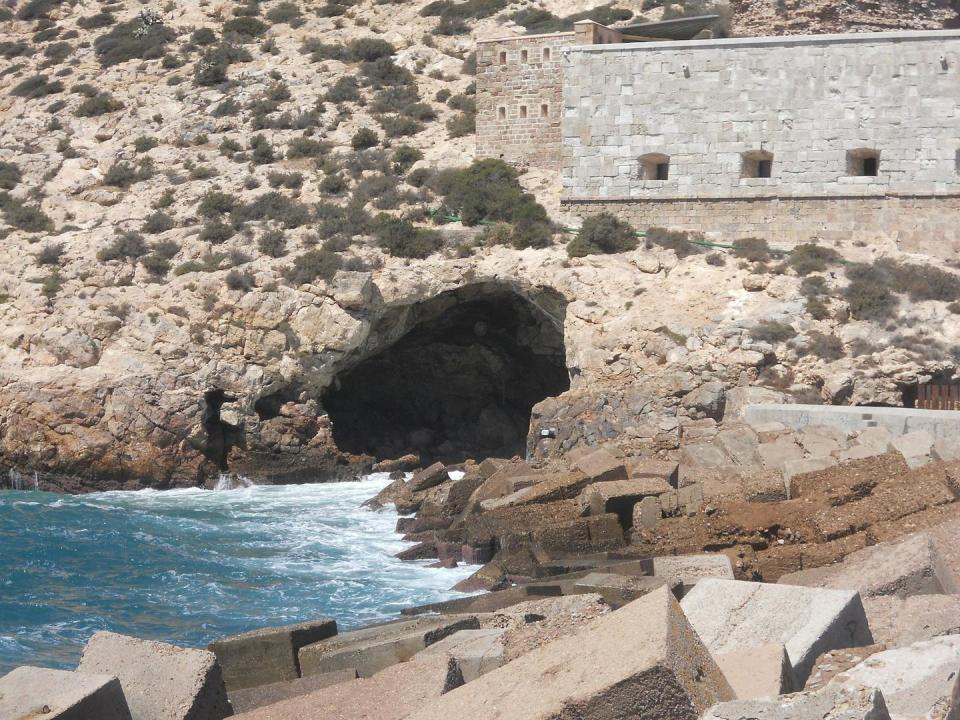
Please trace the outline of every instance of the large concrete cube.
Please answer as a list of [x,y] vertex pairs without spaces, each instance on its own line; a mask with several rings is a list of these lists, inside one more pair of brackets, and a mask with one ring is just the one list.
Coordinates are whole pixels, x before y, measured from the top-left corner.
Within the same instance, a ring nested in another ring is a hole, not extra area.
[[368,679],[359,679],[341,683],[303,695],[278,702],[236,716],[237,720],[398,720],[408,717],[421,706],[437,699],[444,693],[463,684],[463,679],[454,660],[443,655],[419,658],[387,668]]
[[628,476],[626,468],[622,461],[606,449],[599,449],[578,459],[573,464],[574,468],[582,472],[592,482],[596,482],[620,480],[626,480]]
[[219,665],[214,654],[206,650],[183,648],[164,643],[140,639],[103,631],[94,634],[85,647],[77,670],[82,673],[96,673],[116,676],[119,680],[133,720],[219,720],[232,714]]
[[916,643],[902,648],[897,648],[874,654],[852,668],[834,677],[828,685],[828,689],[847,689],[860,686],[876,687],[882,692],[892,716],[902,718],[925,718],[931,720],[956,720],[960,715],[960,635],[951,635]]
[[867,645],[873,642],[859,594],[853,591],[812,588],[707,578],[700,581],[682,600],[682,607],[694,629],[713,654],[722,654],[767,643],[781,643],[785,646],[798,683],[803,686],[818,655],[830,649]]
[[349,632],[303,647],[299,652],[299,661],[302,677],[354,667],[361,678],[366,678],[392,665],[406,661],[425,648],[460,630],[480,628],[476,617],[471,615],[421,618],[372,626]]
[[357,679],[357,673],[353,668],[329,673],[323,673],[306,677],[272,683],[260,686],[228,691],[228,696],[235,713],[242,713],[261,707],[274,704],[290,698],[298,697],[333,685],[352,681]]
[[321,618],[314,621],[281,627],[260,629],[211,643],[207,648],[217,656],[227,688],[233,690],[298,678],[300,674],[297,654],[301,647],[337,635],[337,623],[331,618]]
[[539,647],[453,691],[409,716],[410,720],[539,720],[566,718],[646,718],[694,720],[712,704],[733,698],[733,691],[684,616],[670,592],[664,587],[618,610],[594,620],[577,633]]
[[110,674],[91,674],[28,666],[21,666],[0,678],[0,719],[13,720],[131,720],[131,715],[119,681]]
[[774,697],[799,690],[789,658],[783,645],[778,643],[752,647],[715,655],[715,660],[732,687],[738,699],[753,699]]
[[883,543],[865,548],[850,554],[840,564],[791,573],[782,576],[778,582],[782,584],[855,590],[863,597],[882,595],[897,595],[903,597],[912,595],[951,592],[955,591],[955,582],[952,574],[944,565],[930,536],[925,533],[919,533],[893,543]]
[[852,689],[833,689],[816,692],[802,692],[773,699],[738,700],[719,704],[713,707],[704,715],[702,720],[891,720],[882,693],[874,688],[861,687]]
[[465,683],[469,682],[503,665],[505,661],[504,654],[503,635],[507,631],[503,628],[494,628],[471,630],[461,630],[418,653],[417,658],[441,655],[454,659]]

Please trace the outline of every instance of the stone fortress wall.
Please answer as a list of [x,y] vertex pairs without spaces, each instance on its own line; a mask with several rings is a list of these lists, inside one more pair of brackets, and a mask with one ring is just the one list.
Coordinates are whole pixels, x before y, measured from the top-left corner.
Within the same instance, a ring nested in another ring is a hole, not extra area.
[[[564,206],[580,214],[609,208],[642,226],[656,225],[706,231],[728,241],[756,234],[780,245],[854,235],[866,241],[884,239],[900,243],[901,249],[927,250],[930,245],[960,249],[957,212],[960,207],[960,31],[935,31],[625,44],[568,48],[564,86],[563,155]],[[667,166],[658,179],[656,165]]]
[[[813,240],[841,239],[896,244],[900,249],[944,256],[960,253],[960,62],[960,31],[917,31],[737,39],[620,43],[615,30],[580,22],[573,33],[482,42],[478,46],[478,155],[547,168],[559,166],[563,181],[562,209],[580,216],[610,210],[642,228],[658,226],[701,231],[722,242],[760,235],[779,248]],[[530,117],[530,106],[547,96],[551,114],[558,85],[564,98],[559,129]],[[524,49],[529,63],[540,44],[550,42],[552,69],[528,68],[519,60]]]

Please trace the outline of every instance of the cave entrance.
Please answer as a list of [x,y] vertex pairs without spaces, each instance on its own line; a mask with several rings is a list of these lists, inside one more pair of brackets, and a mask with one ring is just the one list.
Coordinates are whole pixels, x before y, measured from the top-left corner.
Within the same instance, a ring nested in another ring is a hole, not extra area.
[[340,373],[322,398],[332,422],[334,440],[340,450],[385,459],[418,452],[422,462],[456,462],[471,457],[523,455],[532,405],[569,389],[563,333],[565,302],[557,292],[539,288],[521,293],[510,285],[481,283],[441,294],[429,300],[389,311],[370,332],[377,350]]

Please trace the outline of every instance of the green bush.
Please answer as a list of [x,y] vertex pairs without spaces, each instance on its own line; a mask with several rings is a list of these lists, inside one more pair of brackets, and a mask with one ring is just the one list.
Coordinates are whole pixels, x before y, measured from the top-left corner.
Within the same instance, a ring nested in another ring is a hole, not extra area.
[[[227,57],[219,48],[207,50],[194,65],[194,81],[195,85],[203,87],[215,86],[224,83],[227,79],[227,69],[229,65]],[[235,115],[238,108],[234,103],[232,112],[226,112],[229,103],[235,102],[228,98],[214,111],[214,116],[218,117],[229,114]]]
[[437,231],[432,229],[417,227],[408,221],[381,214],[374,221],[374,235],[380,247],[392,256],[417,259],[424,259],[440,249],[442,245],[442,235]]
[[110,27],[118,20],[110,13],[101,12],[94,15],[88,15],[77,20],[77,26],[85,30],[94,30],[98,28]]
[[54,222],[37,206],[29,205],[5,192],[0,192],[0,207],[3,211],[5,221],[15,228],[29,233],[48,231],[52,229]]
[[299,137],[292,140],[287,147],[286,157],[289,159],[294,159],[318,157],[326,153],[329,149],[329,145],[317,140],[307,137]]
[[280,173],[282,172],[270,172],[268,175],[268,184],[275,189],[283,187],[290,189],[297,189],[301,187],[303,183],[303,177],[302,173],[296,172]]
[[37,75],[26,79],[17,84],[10,92],[11,95],[28,99],[35,99],[63,92],[64,86],[62,82],[57,80],[51,81],[44,75]]
[[275,191],[272,191],[261,195],[250,203],[235,208],[231,216],[235,225],[239,222],[249,221],[272,220],[283,225],[287,229],[299,227],[310,221],[310,211],[305,205],[294,201]]
[[159,210],[152,213],[145,218],[141,231],[148,234],[158,234],[169,230],[175,227],[175,220],[169,215]]
[[757,323],[754,327],[750,329],[750,335],[753,340],[762,342],[775,343],[785,342],[795,337],[798,333],[793,326],[789,324],[771,320],[764,320]]
[[135,183],[148,179],[149,176],[143,166],[135,167],[123,161],[118,161],[108,169],[104,176],[103,183],[106,185],[118,187],[126,189]]
[[223,24],[223,33],[237,36],[241,42],[249,42],[256,38],[261,37],[266,31],[268,27],[265,23],[253,17],[236,17]]
[[101,261],[108,261],[140,258],[148,254],[149,250],[143,236],[137,231],[126,231],[117,235],[110,244],[98,251],[97,258]]
[[293,2],[285,1],[279,3],[266,12],[266,17],[271,23],[278,24],[287,24],[295,27],[301,24],[302,18],[299,6]]
[[476,133],[476,115],[472,113],[459,113],[446,121],[445,126],[448,132],[448,136],[452,139],[463,137],[472,134]]
[[159,142],[155,137],[149,136],[140,136],[134,140],[134,148],[137,153],[144,153],[158,146]]
[[631,10],[613,7],[614,2],[560,18],[545,10],[537,8],[525,8],[511,14],[509,18],[526,29],[528,34],[538,34],[559,32],[572,30],[575,22],[586,20],[592,20],[602,25],[610,25],[631,19],[633,15]]
[[327,175],[320,181],[319,186],[320,191],[328,195],[341,195],[347,188],[347,182],[338,174],[333,173]]
[[370,112],[375,114],[392,113],[402,113],[419,102],[419,92],[415,86],[401,85],[399,86],[386,88],[377,92],[370,104]]
[[409,137],[417,134],[425,129],[424,125],[409,117],[402,115],[381,115],[377,119],[388,138]]
[[847,266],[846,274],[849,281],[842,294],[849,306],[851,316],[856,319],[883,322],[891,319],[895,313],[899,300],[888,288],[889,278],[882,270],[871,265],[858,264]]
[[470,32],[470,26],[463,20],[459,18],[445,16],[440,18],[439,22],[434,29],[435,34],[443,36],[455,36],[464,35]]
[[62,243],[49,243],[42,248],[35,257],[36,264],[39,266],[58,266],[65,251]]
[[375,37],[365,37],[356,39],[350,42],[347,48],[349,59],[356,61],[363,61],[370,62],[392,56],[396,51],[393,45],[386,41]]
[[73,51],[73,47],[68,42],[58,42],[47,45],[44,49],[44,56],[53,64],[59,63],[66,59]]
[[683,231],[673,231],[658,227],[648,228],[645,235],[648,246],[656,245],[675,252],[679,259],[703,252],[701,247],[691,242],[691,234]]
[[12,190],[22,181],[22,172],[16,164],[12,162],[0,161],[0,190]]
[[273,147],[263,135],[255,135],[250,141],[249,146],[252,153],[251,158],[254,164],[261,165],[273,163],[276,159],[274,154]]
[[770,259],[770,249],[766,240],[761,238],[745,238],[737,240],[732,252],[735,257],[742,258],[752,262],[764,262]]
[[351,145],[354,150],[360,150],[375,147],[380,142],[376,132],[369,128],[361,128],[355,133],[351,139]]
[[805,276],[815,272],[822,272],[840,260],[840,256],[835,250],[810,243],[805,243],[796,246],[791,250],[786,260],[786,264],[794,270],[799,276]]
[[451,214],[460,214],[463,224],[471,226],[483,221],[505,221],[515,224],[522,221],[533,222],[547,222],[546,212],[531,195],[524,193],[519,183],[516,170],[501,160],[486,159],[477,161],[468,167],[451,173],[443,179],[445,200],[445,205]]
[[310,55],[310,60],[315,63],[330,60],[343,60],[347,59],[347,51],[342,45],[326,44],[315,38],[308,38],[303,41],[301,48],[301,52]]
[[135,59],[146,60],[162,58],[166,51],[166,45],[176,39],[176,33],[161,22],[150,22],[148,25],[142,17],[115,25],[110,32],[97,38],[94,42],[95,53],[102,66],[107,67]]
[[415,81],[411,72],[397,65],[390,57],[382,57],[373,61],[361,63],[360,73],[368,85],[376,89],[401,85],[414,85]]
[[109,93],[101,93],[93,97],[86,98],[76,109],[74,114],[79,117],[95,117],[117,111],[123,108],[123,104],[119,101],[115,100]]
[[592,254],[614,254],[635,249],[638,244],[634,228],[628,223],[619,219],[611,214],[606,212],[586,218],[577,234],[567,245],[567,254],[571,257],[582,257]]
[[960,299],[960,276],[933,265],[902,264],[889,260],[880,260],[875,265],[889,277],[888,283],[894,292],[906,293],[913,302],[930,301],[952,302]]
[[286,240],[283,231],[278,229],[270,229],[263,232],[258,239],[258,248],[260,252],[270,257],[277,258],[283,257],[287,253]]
[[31,46],[27,43],[22,41],[10,42],[12,41],[0,41],[0,57],[10,60],[19,57],[26,56],[32,52]]
[[216,189],[212,189],[207,191],[201,200],[196,211],[203,217],[208,218],[215,218],[231,212],[236,208],[236,201],[234,196]]
[[17,13],[18,20],[32,20],[46,17],[49,12],[62,4],[63,0],[29,0]]
[[392,160],[394,172],[398,174],[406,173],[412,165],[423,158],[422,152],[417,148],[407,145],[400,145],[394,151]]
[[328,91],[325,96],[326,101],[333,103],[354,102],[358,101],[360,97],[359,87],[355,78],[345,75],[340,77]]
[[41,293],[50,300],[53,300],[62,288],[63,281],[58,268],[54,268],[48,276],[43,281],[41,285]]
[[284,276],[292,285],[312,284],[316,279],[330,280],[341,267],[342,261],[341,257],[335,253],[320,249],[312,249],[294,259],[293,264],[284,271]]
[[202,27],[195,30],[191,35],[191,41],[195,44],[201,46],[207,46],[216,43],[217,39],[216,33],[210,27]]
[[234,235],[234,228],[230,225],[218,220],[213,220],[204,224],[198,236],[201,241],[206,241],[212,244],[221,244],[225,242]]
[[815,331],[808,332],[807,351],[821,359],[830,361],[839,359],[844,356],[844,351],[842,342],[837,336],[830,334],[826,334]]
[[253,276],[247,271],[242,271],[235,269],[231,269],[225,277],[225,282],[228,288],[236,291],[247,292],[255,287],[255,282]]

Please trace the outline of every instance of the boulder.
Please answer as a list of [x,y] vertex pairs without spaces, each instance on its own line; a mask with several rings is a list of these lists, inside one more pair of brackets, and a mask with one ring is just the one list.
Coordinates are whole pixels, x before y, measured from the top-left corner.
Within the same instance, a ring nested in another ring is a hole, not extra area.
[[110,674],[82,673],[28,666],[21,666],[0,678],[0,718],[15,720],[123,720],[131,720],[131,714],[118,679]]
[[228,696],[235,713],[243,713],[261,707],[274,704],[287,699],[301,696],[337,684],[351,681],[357,678],[356,669],[346,669],[327,673],[322,673],[304,678],[276,682],[260,686],[228,691]]
[[312,718],[327,720],[399,720],[408,716],[422,706],[436,700],[450,690],[462,684],[463,680],[454,660],[445,656],[418,658],[389,667],[366,679],[359,679],[341,683],[269,705],[235,716],[237,720],[306,720]]
[[133,720],[219,720],[232,714],[220,667],[214,654],[206,650],[183,648],[160,642],[144,640],[100,630],[91,637],[83,651],[77,672],[113,675],[119,679]]
[[864,597],[879,595],[893,595],[904,596],[933,593],[953,592],[957,590],[955,580],[943,564],[930,536],[925,533],[917,533],[894,543],[880,543],[849,554],[839,564],[791,573],[781,576],[778,582],[782,584],[854,590]]
[[287,680],[292,680],[300,676],[297,654],[302,647],[338,634],[336,622],[330,618],[320,618],[314,621],[275,628],[264,628],[211,643],[207,648],[217,656],[228,691]]
[[833,678],[826,689],[848,689],[861,686],[875,687],[882,692],[892,716],[904,718],[927,718],[931,720],[955,720],[960,714],[957,694],[960,687],[960,635],[951,635],[915,643],[905,647],[892,649],[871,655],[859,664]]
[[408,720],[546,720],[550,718],[614,718],[641,717],[692,720],[716,702],[731,699],[734,693],[690,626],[670,592],[664,586],[614,612],[599,617],[575,633],[539,647],[457,689],[411,714]]
[[440,655],[453,659],[458,667],[464,682],[470,682],[484,674],[500,667],[505,662],[503,639],[505,628],[487,628],[474,630],[461,630],[434,644],[417,654],[417,658]]
[[850,689],[827,689],[816,692],[801,692],[772,699],[740,700],[718,704],[708,710],[701,720],[891,720],[881,692],[874,688],[861,687]]
[[616,480],[626,480],[628,476],[624,463],[609,451],[605,449],[599,449],[581,457],[573,463],[573,467],[582,472],[591,483],[596,482]]
[[752,405],[781,404],[791,402],[791,397],[785,393],[761,387],[744,386],[731,388],[726,391],[725,406],[723,418],[725,422],[744,420],[744,411],[747,406]]
[[714,655],[716,662],[732,687],[737,698],[741,700],[774,697],[799,690],[789,658],[783,645],[778,643],[771,643]]
[[351,668],[355,669],[360,677],[369,677],[381,670],[395,664],[405,662],[426,647],[460,630],[480,628],[477,617],[469,615],[443,617],[431,617],[386,623],[344,633],[301,648],[298,654],[302,677]]
[[724,412],[726,393],[723,383],[712,381],[701,385],[696,389],[685,395],[681,400],[681,406],[689,412],[694,419],[710,418],[716,420],[722,419]]
[[407,484],[409,488],[412,492],[417,492],[431,488],[449,479],[448,471],[443,463],[437,462],[415,473]]
[[682,606],[692,625],[711,653],[722,654],[762,644],[781,643],[785,646],[798,683],[804,683],[818,655],[828,649],[866,645],[873,642],[860,598],[856,592],[707,578],[700,581],[683,597]]

